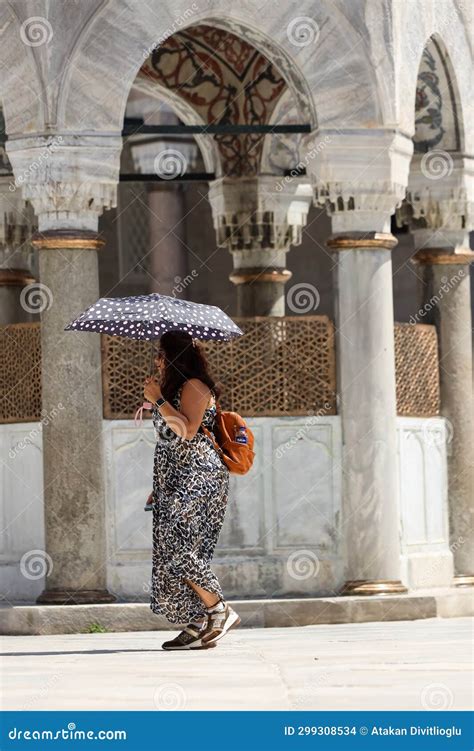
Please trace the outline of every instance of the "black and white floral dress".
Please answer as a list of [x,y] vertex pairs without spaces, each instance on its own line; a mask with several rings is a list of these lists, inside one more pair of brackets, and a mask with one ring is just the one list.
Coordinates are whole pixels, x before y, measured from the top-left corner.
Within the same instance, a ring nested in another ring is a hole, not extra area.
[[[229,472],[221,460],[211,440],[200,431],[190,440],[180,438],[168,425],[155,407],[152,414],[157,442],[154,457],[153,494],[153,545],[150,607],[153,612],[163,614],[170,622],[182,624],[201,618],[207,614],[200,598],[184,580],[190,580],[205,589],[223,597],[219,582],[210,565],[222,525],[228,498]],[[215,398],[206,410],[203,417],[203,425],[212,431],[216,414]],[[172,403],[176,410],[180,409],[181,388]]]

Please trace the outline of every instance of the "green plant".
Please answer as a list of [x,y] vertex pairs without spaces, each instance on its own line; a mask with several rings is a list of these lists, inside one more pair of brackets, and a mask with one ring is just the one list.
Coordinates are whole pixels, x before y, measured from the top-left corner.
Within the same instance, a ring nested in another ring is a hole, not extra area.
[[94,622],[89,624],[86,628],[83,633],[107,633],[108,629],[99,623]]

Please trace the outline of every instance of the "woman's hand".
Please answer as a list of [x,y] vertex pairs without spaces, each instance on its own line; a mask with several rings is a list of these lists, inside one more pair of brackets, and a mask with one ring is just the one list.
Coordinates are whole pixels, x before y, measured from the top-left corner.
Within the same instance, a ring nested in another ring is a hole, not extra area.
[[150,377],[145,380],[144,389],[144,396],[146,400],[155,403],[158,399],[162,397],[161,389],[158,383],[154,377]]

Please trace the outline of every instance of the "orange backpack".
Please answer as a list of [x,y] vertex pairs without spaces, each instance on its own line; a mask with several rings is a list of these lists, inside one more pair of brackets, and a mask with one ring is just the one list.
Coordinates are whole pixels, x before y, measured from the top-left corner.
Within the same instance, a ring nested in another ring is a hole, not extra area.
[[210,431],[202,425],[203,432],[211,439],[223,462],[231,473],[243,475],[247,473],[252,466],[255,455],[253,450],[254,442],[254,435],[242,417],[237,412],[222,411],[218,403],[214,431]]

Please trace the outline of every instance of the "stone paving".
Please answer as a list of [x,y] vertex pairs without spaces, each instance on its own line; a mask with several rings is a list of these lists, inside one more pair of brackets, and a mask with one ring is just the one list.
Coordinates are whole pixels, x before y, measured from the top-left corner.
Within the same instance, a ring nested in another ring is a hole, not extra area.
[[101,710],[164,710],[168,709],[269,710],[297,709],[304,710],[406,710],[469,709],[472,705],[471,673],[473,618],[461,618],[310,626],[289,628],[239,629],[226,636],[215,649],[195,652],[165,653],[160,648],[161,641],[170,637],[169,632],[138,632],[2,637],[3,709],[30,710]]

